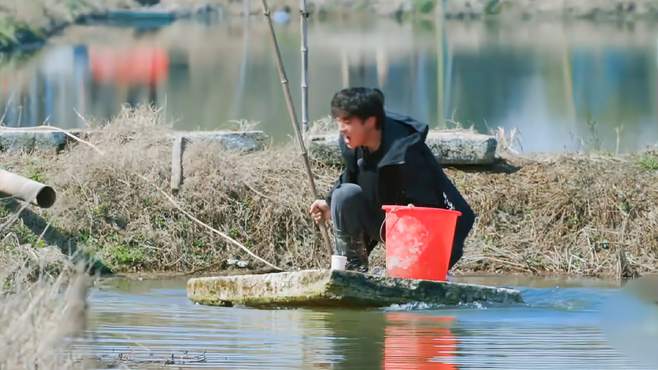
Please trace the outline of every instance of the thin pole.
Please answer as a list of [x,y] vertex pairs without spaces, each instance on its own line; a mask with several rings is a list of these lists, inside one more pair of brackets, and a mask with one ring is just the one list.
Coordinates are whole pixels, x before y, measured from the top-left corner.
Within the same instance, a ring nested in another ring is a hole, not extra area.
[[[267,19],[271,38],[275,53],[275,60],[284,93],[287,109],[291,123],[295,132],[309,183],[313,194],[316,199],[319,198],[306,149],[304,143],[300,127],[299,126],[290,91],[288,81],[283,64],[278,43],[270,15],[270,10],[266,0],[262,0],[263,10],[264,14]],[[326,223],[320,223],[319,227],[323,240],[325,246],[330,255],[334,253],[330,242],[328,234]]]
[[301,43],[301,94],[302,116],[302,126],[305,132],[309,127],[308,98],[308,38],[307,21],[308,15],[306,3],[306,0],[300,0],[300,21]]

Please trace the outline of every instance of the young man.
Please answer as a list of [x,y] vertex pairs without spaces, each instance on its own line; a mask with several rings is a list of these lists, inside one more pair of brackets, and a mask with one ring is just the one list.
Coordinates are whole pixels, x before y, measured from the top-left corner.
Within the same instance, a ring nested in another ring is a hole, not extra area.
[[384,94],[378,89],[358,87],[344,89],[336,93],[331,102],[331,114],[338,124],[340,133],[339,144],[345,165],[344,170],[326,200],[317,200],[310,206],[310,213],[316,222],[332,220],[336,244],[336,254],[347,256],[347,269],[365,272],[368,268],[368,256],[379,240],[385,217],[381,205],[409,205],[454,209],[463,213],[458,220],[450,264],[451,268],[463,255],[463,243],[474,222],[475,215],[465,200],[444,173],[425,141],[429,129],[427,125],[406,117],[384,111]]

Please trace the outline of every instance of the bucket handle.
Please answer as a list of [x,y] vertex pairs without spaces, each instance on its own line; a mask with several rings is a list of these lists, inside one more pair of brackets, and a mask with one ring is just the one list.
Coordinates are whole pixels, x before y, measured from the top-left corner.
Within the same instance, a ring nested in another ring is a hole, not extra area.
[[[384,220],[380,226],[379,231],[379,236],[381,241],[385,243],[383,236],[383,230],[386,223],[386,219],[384,219]],[[411,208],[416,207],[411,203],[406,206],[400,206],[394,207],[390,209],[390,212],[394,213],[395,212],[400,208],[405,207],[409,207]],[[392,229],[399,220],[399,217],[391,226]]]

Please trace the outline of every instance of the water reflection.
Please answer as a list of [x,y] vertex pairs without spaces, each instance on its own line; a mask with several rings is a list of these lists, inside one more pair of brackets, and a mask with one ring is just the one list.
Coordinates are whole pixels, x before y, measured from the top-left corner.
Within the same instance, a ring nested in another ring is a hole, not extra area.
[[386,314],[387,324],[385,331],[384,356],[384,370],[397,370],[414,368],[420,370],[453,370],[459,368],[453,364],[457,349],[457,340],[451,331],[450,327],[455,318],[450,316],[435,316],[404,312],[390,312]]
[[[599,369],[646,368],[611,348],[601,328],[601,306],[615,297],[616,290],[592,286],[590,282],[585,282],[586,288],[541,288],[525,289],[523,294],[528,306],[447,309],[407,311],[400,307],[383,310],[257,310],[245,308],[223,308],[194,305],[185,298],[184,281],[134,281],[114,279],[102,281],[93,291],[90,298],[90,319],[88,337],[76,343],[75,350],[85,352],[100,361],[98,366],[131,367],[161,366],[166,362],[183,368],[296,369],[428,369],[489,368],[512,369],[545,368],[594,368]],[[501,281],[478,278],[481,283],[489,284]],[[548,281],[537,286],[556,286]]]
[[[485,133],[499,127],[520,129],[525,151],[599,150],[628,151],[655,144],[658,139],[656,77],[658,32],[655,24],[637,23],[632,26],[584,21],[572,22],[477,22],[448,21],[398,22],[394,20],[352,15],[321,20],[312,18],[309,28],[310,48],[310,119],[327,116],[329,99],[336,90],[349,85],[377,85],[386,92],[388,109],[406,112],[437,127],[450,127],[455,120]],[[8,125],[30,125],[46,120],[69,128],[83,125],[77,113],[104,118],[116,114],[122,104],[152,103],[163,106],[179,128],[219,128],[228,120],[241,118],[263,122],[262,127],[280,141],[289,137],[285,108],[271,54],[266,25],[260,17],[223,19],[211,22],[183,21],[142,31],[140,27],[78,26],[69,28],[50,45],[27,60],[11,60],[0,63],[0,108]],[[297,23],[292,21],[276,25],[292,88],[299,86],[299,39]]]

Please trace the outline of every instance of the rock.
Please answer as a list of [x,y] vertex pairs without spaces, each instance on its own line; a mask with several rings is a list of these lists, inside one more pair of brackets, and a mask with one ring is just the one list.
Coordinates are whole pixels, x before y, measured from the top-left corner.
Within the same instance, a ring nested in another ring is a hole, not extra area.
[[196,278],[190,279],[187,284],[187,294],[189,299],[196,303],[220,306],[243,305],[261,307],[339,306],[381,307],[404,303],[422,302],[430,304],[453,305],[481,302],[504,304],[523,303],[520,293],[512,289],[466,284],[380,277],[349,271],[308,270],[304,271],[276,273],[270,274]]
[[269,140],[269,136],[262,131],[255,131],[199,131],[179,133],[176,134],[182,136],[185,141],[197,142],[202,141],[215,143],[219,143],[224,149],[247,152],[265,149],[266,144]]
[[[497,143],[496,139],[492,136],[480,134],[469,131],[448,131],[430,130],[426,142],[429,147],[442,165],[487,165],[494,164],[496,160],[495,156]],[[337,134],[319,134],[308,137],[310,158],[331,165],[342,165],[342,158],[339,151]]]

